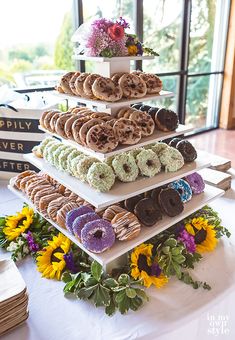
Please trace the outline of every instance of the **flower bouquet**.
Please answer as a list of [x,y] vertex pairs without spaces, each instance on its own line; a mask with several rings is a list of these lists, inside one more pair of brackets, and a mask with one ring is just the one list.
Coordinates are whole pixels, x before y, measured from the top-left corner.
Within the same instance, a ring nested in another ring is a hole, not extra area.
[[97,19],[90,23],[86,23],[80,26],[74,34],[71,41],[78,43],[79,47],[75,50],[76,54],[83,54],[87,56],[96,57],[113,57],[132,56],[151,55],[158,56],[158,54],[151,49],[146,47],[139,41],[138,37],[134,34],[130,34],[126,33],[126,29],[131,27],[127,21],[121,17],[116,22],[103,18]]

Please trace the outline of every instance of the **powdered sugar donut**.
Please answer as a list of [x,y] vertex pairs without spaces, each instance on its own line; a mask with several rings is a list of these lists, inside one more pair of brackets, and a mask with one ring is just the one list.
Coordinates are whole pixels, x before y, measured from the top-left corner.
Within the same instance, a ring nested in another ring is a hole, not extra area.
[[147,88],[147,92],[148,94],[152,94],[159,93],[162,89],[162,82],[160,78],[153,74],[147,73],[142,73],[138,75],[146,84]]
[[123,96],[127,98],[140,98],[146,95],[147,91],[147,87],[144,81],[139,77],[133,74],[124,74],[119,80],[119,84],[123,92]]
[[103,252],[108,249],[111,248],[115,241],[115,234],[113,229],[111,223],[105,220],[101,219],[90,222],[88,222],[83,228],[81,232],[81,240],[84,246],[90,251],[95,253],[99,253]]
[[120,86],[116,84],[115,83],[112,79],[105,77],[99,77],[99,78],[95,80],[92,86],[92,91],[93,93],[98,99],[110,102],[114,102],[120,100],[122,97],[122,90]]

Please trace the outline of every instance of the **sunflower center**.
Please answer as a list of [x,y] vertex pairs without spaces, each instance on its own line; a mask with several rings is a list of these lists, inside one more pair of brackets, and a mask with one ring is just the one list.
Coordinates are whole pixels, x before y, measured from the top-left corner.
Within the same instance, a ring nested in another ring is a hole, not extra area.
[[148,265],[146,256],[142,254],[140,254],[137,262],[138,267],[140,271],[142,270],[146,272],[149,275],[151,275],[151,267]]
[[52,253],[51,258],[51,262],[60,262],[60,260],[53,254],[58,253],[64,253],[64,252],[61,247],[59,247],[55,249]]
[[201,230],[197,231],[197,228],[195,231],[196,233],[194,239],[196,244],[200,244],[206,239],[207,235],[207,231],[202,228]]
[[23,222],[27,220],[27,217],[23,217],[23,218],[19,220],[17,226],[23,225]]

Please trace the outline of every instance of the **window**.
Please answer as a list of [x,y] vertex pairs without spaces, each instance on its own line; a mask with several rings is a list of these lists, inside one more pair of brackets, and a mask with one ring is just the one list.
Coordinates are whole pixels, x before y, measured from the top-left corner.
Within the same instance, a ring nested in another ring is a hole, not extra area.
[[50,87],[55,85],[58,79],[65,70],[74,68],[72,57],[72,51],[73,47],[70,42],[70,38],[74,30],[73,26],[72,9],[73,0],[49,0],[32,1],[30,0],[1,0],[0,41],[0,86],[6,83],[9,87],[16,88],[45,87]]

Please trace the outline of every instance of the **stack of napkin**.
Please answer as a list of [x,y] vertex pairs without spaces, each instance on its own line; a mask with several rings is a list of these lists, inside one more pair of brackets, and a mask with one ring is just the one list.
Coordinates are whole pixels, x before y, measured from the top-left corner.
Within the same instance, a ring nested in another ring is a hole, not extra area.
[[24,322],[28,317],[28,297],[25,283],[13,261],[11,260],[0,260],[0,336],[16,327]]

